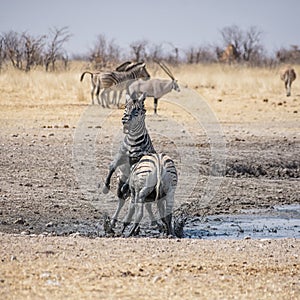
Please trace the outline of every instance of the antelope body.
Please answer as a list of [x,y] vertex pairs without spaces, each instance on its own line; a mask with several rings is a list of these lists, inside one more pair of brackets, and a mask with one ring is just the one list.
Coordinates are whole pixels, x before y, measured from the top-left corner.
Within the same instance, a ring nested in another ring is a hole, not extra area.
[[168,68],[163,64],[159,63],[159,64],[171,79],[171,80],[162,79],[158,79],[140,80],[141,79],[134,81],[130,86],[129,84],[128,90],[129,94],[136,93],[138,94],[145,93],[147,97],[153,97],[154,99],[154,113],[157,114],[157,110],[158,100],[166,94],[170,92],[174,89],[175,91],[180,92],[180,88],[176,80]]
[[292,67],[288,67],[284,69],[283,69],[280,75],[281,80],[283,80],[285,85],[286,92],[286,96],[289,97],[291,94],[291,88],[292,82],[296,79],[296,75],[295,71]]

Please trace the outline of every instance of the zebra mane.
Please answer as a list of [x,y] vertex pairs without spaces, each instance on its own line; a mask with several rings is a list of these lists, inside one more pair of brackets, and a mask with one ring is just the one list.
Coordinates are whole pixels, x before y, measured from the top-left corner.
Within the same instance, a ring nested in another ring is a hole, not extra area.
[[135,64],[133,64],[133,65],[128,67],[126,70],[127,72],[130,71],[135,68],[139,67],[143,65],[145,65],[145,63],[143,62],[139,62]]
[[137,107],[135,108],[140,108],[144,110],[144,102],[146,98],[146,93],[143,93],[139,98],[136,92],[135,91],[130,95],[126,94],[126,103],[125,105],[127,109],[133,106]]

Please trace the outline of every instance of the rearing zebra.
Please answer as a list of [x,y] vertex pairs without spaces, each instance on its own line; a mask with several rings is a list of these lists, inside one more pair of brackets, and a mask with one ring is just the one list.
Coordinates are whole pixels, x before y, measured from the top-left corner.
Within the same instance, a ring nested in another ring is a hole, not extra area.
[[161,219],[165,224],[167,228],[167,235],[174,235],[172,227],[172,214],[174,202],[174,196],[178,178],[174,162],[170,157],[165,154],[150,154],[142,157],[132,168],[129,179],[129,186],[131,193],[131,201],[128,213],[124,220],[123,232],[128,225],[129,225],[133,215],[135,213],[134,223],[129,232],[129,236],[136,234],[137,229],[143,216],[143,208],[145,203],[156,201]]
[[[129,177],[130,169],[143,155],[155,152],[152,142],[145,125],[145,113],[144,102],[146,98],[146,94],[144,93],[137,99],[136,92],[130,96],[127,95],[125,111],[122,120],[125,136],[118,153],[112,162],[109,167],[109,172],[105,182],[105,185],[103,189],[103,193],[109,193],[111,177],[117,168],[119,168],[121,174],[119,181],[117,190],[118,202],[118,206],[112,218],[112,226],[114,226],[116,222],[121,209],[124,205],[129,189],[125,184]],[[149,213],[151,221],[154,221],[154,217],[150,208],[146,207]]]

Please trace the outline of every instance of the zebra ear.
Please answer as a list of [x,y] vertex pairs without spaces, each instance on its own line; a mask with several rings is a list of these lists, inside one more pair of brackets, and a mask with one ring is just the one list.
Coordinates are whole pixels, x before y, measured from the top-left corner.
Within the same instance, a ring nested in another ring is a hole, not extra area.
[[130,95],[126,93],[126,105],[131,98]]
[[142,101],[144,102],[146,98],[147,94],[146,92],[143,92],[141,96],[140,96],[138,100],[139,102]]
[[138,98],[137,93],[138,92],[134,91],[133,92],[130,96],[130,98],[134,101],[136,101]]

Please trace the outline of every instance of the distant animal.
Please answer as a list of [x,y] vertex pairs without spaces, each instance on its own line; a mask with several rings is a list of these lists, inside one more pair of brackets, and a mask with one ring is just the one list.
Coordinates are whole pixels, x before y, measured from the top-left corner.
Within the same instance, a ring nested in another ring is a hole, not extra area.
[[166,65],[162,63],[158,63],[165,72],[171,79],[171,80],[156,79],[142,80],[137,80],[130,84],[128,88],[129,93],[132,94],[133,92],[140,93],[146,93],[147,97],[153,97],[154,99],[154,114],[157,114],[158,100],[159,99],[165,95],[173,90],[180,92],[180,88],[176,80],[171,72],[167,67]]
[[282,81],[283,79],[285,86],[286,91],[286,95],[288,98],[291,94],[291,87],[292,83],[296,78],[296,74],[294,69],[290,66],[289,66],[285,68],[281,71],[280,77]]
[[[91,94],[92,104],[94,104],[94,97],[96,96],[99,104],[99,94],[100,90],[99,86],[100,82],[100,76],[101,72],[94,72],[86,71],[81,74],[80,80],[81,82],[84,78],[85,74],[87,74],[91,75]],[[128,61],[126,61],[116,68],[115,71],[122,72],[127,70],[128,66],[132,65],[132,62]]]
[[123,232],[130,223],[133,216],[135,213],[134,222],[130,230],[129,236],[135,235],[143,216],[143,210],[144,204],[155,201],[157,204],[160,216],[161,219],[166,226],[168,236],[169,235],[174,235],[172,224],[172,214],[174,203],[174,196],[177,184],[177,173],[175,165],[172,159],[165,154],[150,154],[142,157],[132,168],[129,179],[129,187],[131,194],[131,201],[127,215],[124,220]]
[[238,59],[239,55],[239,54],[236,48],[233,44],[229,44],[225,49],[224,51],[220,51],[217,53],[220,62],[230,64],[234,62]]
[[[123,126],[123,131],[125,134],[124,139],[117,154],[109,167],[109,172],[107,176],[103,190],[103,193],[109,193],[111,178],[116,169],[119,168],[120,173],[117,191],[118,201],[118,206],[112,218],[112,226],[114,226],[117,220],[119,214],[123,206],[128,195],[128,186],[123,188],[129,177],[130,169],[143,155],[155,152],[150,136],[148,133],[145,122],[145,111],[144,102],[146,98],[146,94],[143,94],[138,98],[135,92],[131,96],[127,95],[126,103],[124,113],[122,120]],[[153,218],[150,211],[148,210],[151,220],[154,221],[154,215]]]
[[[97,86],[98,86],[99,76],[102,73],[100,72],[94,72],[86,71],[81,74],[80,81],[83,81],[85,74],[89,74],[91,77],[91,95],[92,103],[94,106],[94,97]],[[98,102],[99,104],[99,100],[98,96],[100,95],[96,95],[97,97]]]
[[129,84],[135,80],[140,78],[149,79],[150,75],[146,69],[145,63],[140,62],[132,65],[128,67],[126,67],[126,71],[120,72],[121,71],[101,72],[94,73],[87,71],[82,74],[80,80],[82,81],[86,73],[90,74],[92,78],[92,89],[91,91],[92,101],[94,105],[93,95],[96,88],[96,92],[98,103],[100,105],[99,94],[101,89],[104,89],[101,95],[101,105],[104,107],[109,107],[109,104],[107,100],[107,94],[111,91],[107,89],[126,82]]

